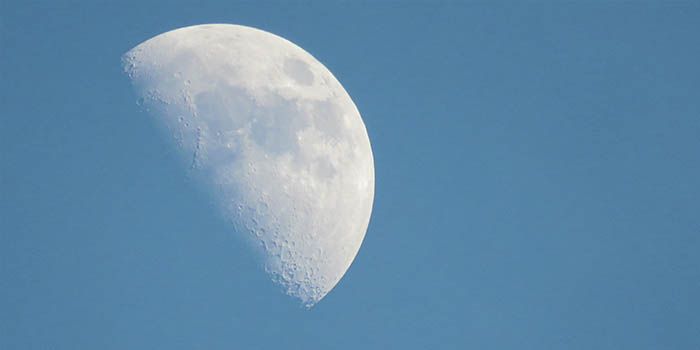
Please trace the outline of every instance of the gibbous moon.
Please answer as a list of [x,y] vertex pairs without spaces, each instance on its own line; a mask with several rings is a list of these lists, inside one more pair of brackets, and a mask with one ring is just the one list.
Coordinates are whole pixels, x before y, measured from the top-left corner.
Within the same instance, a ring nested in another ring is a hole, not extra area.
[[123,55],[124,67],[139,97],[139,102],[154,118],[177,148],[186,168],[212,195],[225,218],[258,251],[267,272],[288,293],[310,307],[323,298],[342,278],[357,254],[366,232],[372,208],[374,193],[374,173],[373,156],[365,126],[356,107],[348,94],[330,71],[311,55],[291,42],[265,31],[239,25],[212,24],[187,27],[167,32],[147,40]]

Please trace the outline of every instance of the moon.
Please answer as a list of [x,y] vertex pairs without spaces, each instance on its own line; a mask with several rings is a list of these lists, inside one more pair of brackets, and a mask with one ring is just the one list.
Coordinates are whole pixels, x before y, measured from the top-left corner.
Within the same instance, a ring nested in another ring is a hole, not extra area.
[[226,24],[208,24],[181,28],[158,35],[138,45],[122,56],[123,66],[139,98],[138,102],[153,118],[176,148],[186,171],[210,193],[222,215],[258,254],[267,273],[288,294],[310,307],[322,299],[341,279],[355,258],[365,236],[371,214],[374,195],[374,162],[368,135],[361,116],[347,92],[329,70],[309,53],[286,39],[255,28]]

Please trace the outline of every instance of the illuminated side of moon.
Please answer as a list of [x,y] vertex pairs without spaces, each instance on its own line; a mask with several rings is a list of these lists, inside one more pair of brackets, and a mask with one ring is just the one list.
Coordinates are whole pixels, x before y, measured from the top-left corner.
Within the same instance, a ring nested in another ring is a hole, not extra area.
[[235,25],[214,24],[188,27],[171,31],[147,40],[126,53],[123,58],[124,68],[135,88],[142,104],[174,142],[189,170],[215,198],[223,214],[259,251],[267,273],[290,294],[310,306],[322,299],[342,278],[357,254],[366,232],[372,208],[374,189],[373,157],[366,129],[358,111],[348,94],[328,69],[306,51],[281,37],[253,28]]

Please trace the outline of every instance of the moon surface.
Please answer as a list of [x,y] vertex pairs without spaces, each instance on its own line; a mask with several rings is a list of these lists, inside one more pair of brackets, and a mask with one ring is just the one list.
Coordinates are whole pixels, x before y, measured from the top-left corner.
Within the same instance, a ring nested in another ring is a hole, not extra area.
[[311,55],[288,40],[264,31],[239,25],[210,24],[181,28],[158,35],[136,46],[122,57],[124,67],[139,97],[139,103],[156,121],[177,149],[188,172],[211,193],[223,215],[260,255],[265,271],[289,294],[310,307],[323,298],[342,278],[357,254],[366,232],[372,208],[374,193],[374,168],[372,151],[364,123],[349,95],[329,70]]

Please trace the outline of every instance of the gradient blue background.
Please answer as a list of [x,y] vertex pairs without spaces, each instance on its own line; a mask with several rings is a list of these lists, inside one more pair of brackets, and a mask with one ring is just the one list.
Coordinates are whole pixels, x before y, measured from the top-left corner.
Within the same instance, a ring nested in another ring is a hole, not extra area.
[[[0,349],[700,349],[700,5],[696,3],[503,3],[496,5],[457,3],[268,3],[224,1],[105,2],[1,1],[0,13],[0,171]],[[216,22],[250,25],[284,36],[312,53],[340,79],[361,111],[371,137],[376,163],[376,201],[371,223],[363,247],[343,281],[310,312],[278,291],[184,173],[148,118],[139,112],[130,86],[120,67],[120,54],[154,35],[183,26]]]

